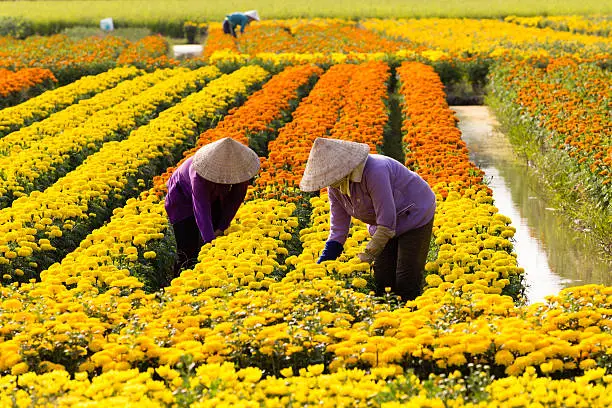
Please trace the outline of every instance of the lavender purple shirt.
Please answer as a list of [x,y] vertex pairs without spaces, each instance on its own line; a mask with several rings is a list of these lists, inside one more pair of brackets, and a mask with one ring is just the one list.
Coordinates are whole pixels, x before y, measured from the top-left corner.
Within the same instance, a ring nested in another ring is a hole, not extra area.
[[372,236],[379,224],[395,231],[396,237],[409,230],[415,229],[425,225],[433,218],[436,207],[435,195],[427,183],[417,174],[413,172],[397,161],[389,157],[375,154],[369,154],[363,172],[361,182],[349,182],[350,197],[341,193],[337,188],[329,187],[328,192],[330,204],[330,234],[328,239],[344,244],[347,238],[352,216],[368,224],[369,231]]
[[198,175],[191,166],[192,158],[189,158],[175,171],[167,182],[168,192],[165,199],[165,208],[172,225],[189,217],[194,216],[204,243],[211,242],[215,237],[214,230],[224,230],[228,228],[236,213],[245,198],[249,181],[236,184],[219,184],[205,179]]

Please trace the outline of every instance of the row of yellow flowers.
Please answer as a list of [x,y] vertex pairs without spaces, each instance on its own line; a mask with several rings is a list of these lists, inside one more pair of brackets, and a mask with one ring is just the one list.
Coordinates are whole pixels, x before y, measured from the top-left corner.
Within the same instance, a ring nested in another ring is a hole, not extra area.
[[[199,124],[209,123],[252,88],[266,79],[268,73],[260,67],[246,67],[230,75],[223,76],[213,81],[202,91],[190,95],[180,103],[162,113],[154,120],[134,131],[123,141],[106,143],[100,151],[89,157],[82,165],[62,178],[43,192],[33,192],[30,196],[17,199],[10,208],[0,210],[2,247],[5,279],[14,279],[9,273],[21,270],[26,278],[44,265],[44,256],[57,260],[62,258],[61,251],[56,251],[57,246],[66,249],[71,236],[79,241],[88,230],[102,223],[113,208],[144,187],[142,177],[161,166],[167,166],[184,144],[194,140],[194,132]],[[219,76],[216,67],[204,67],[192,73],[202,81]],[[60,239],[65,232],[68,236]]]
[[2,137],[22,127],[43,119],[83,99],[89,98],[98,93],[115,86],[120,82],[140,74],[138,69],[131,67],[113,69],[95,76],[87,76],[70,84],[45,93],[16,106],[0,110],[0,136]]
[[383,33],[393,38],[400,38],[429,49],[442,51],[451,56],[459,56],[467,54],[494,55],[506,53],[514,49],[520,50],[518,54],[551,56],[574,55],[584,58],[595,59],[607,56],[608,59],[612,50],[612,39],[600,37],[557,31],[547,28],[542,29],[522,26],[497,20],[455,19],[427,18],[423,19],[403,19],[393,20],[369,19],[363,22],[365,28]]
[[[145,76],[142,81],[144,71],[134,69],[134,76],[123,80],[115,86],[100,92],[86,99],[82,99],[65,108],[51,114],[44,119],[38,120],[28,126],[24,126],[0,139],[0,155],[7,156],[28,148],[32,144],[48,136],[53,136],[68,129],[82,125],[90,116],[101,110],[107,109],[121,102],[123,98],[131,96],[130,92],[140,92],[146,88],[146,84],[152,84],[150,81],[157,76]],[[133,85],[141,83],[140,87]],[[31,99],[30,103],[35,102]]]
[[550,27],[556,30],[567,31],[578,33],[605,36],[609,36],[612,31],[612,20],[609,16],[603,15],[588,15],[546,16],[524,17],[511,15],[504,18],[504,21],[510,22],[530,27]]
[[0,179],[0,209],[9,206],[13,199],[26,195],[33,191],[41,190],[54,183],[59,176],[67,173],[79,164],[85,158],[96,151],[105,141],[121,139],[136,127],[151,119],[160,111],[180,100],[183,96],[196,90],[199,78],[191,75],[191,71],[184,69],[177,70],[165,69],[122,82],[118,86],[55,114],[43,121],[21,129],[8,135],[0,141],[0,149],[4,154],[0,159],[0,165],[3,169]]
[[15,71],[0,68],[0,102],[0,109],[19,103],[48,89],[52,89],[58,81],[50,70],[42,68],[25,68]]
[[[466,401],[465,392],[466,386],[458,372],[451,373],[450,380],[436,377],[423,382],[411,374],[390,380],[388,370],[381,369],[368,372],[361,370],[345,370],[331,374],[323,374],[320,366],[312,366],[302,371],[299,376],[285,378],[263,377],[261,370],[248,368],[241,369],[230,363],[206,365],[199,367],[187,381],[178,373],[163,367],[142,372],[135,369],[105,373],[92,380],[79,373],[72,380],[67,373],[61,371],[40,375],[30,373],[19,377],[19,387],[15,376],[0,377],[0,403],[6,406],[47,406],[51,404],[59,408],[90,405],[156,407],[184,406],[199,407],[255,407],[278,408],[294,405],[305,407],[336,407],[340,406],[393,408],[409,406],[417,408],[534,406],[555,407],[567,406],[584,407],[605,407],[611,404],[609,377],[600,370],[591,370],[573,381],[538,378],[532,370],[519,377],[512,377],[496,380],[482,391],[490,398],[485,401]],[[178,395],[181,402],[175,403]]]

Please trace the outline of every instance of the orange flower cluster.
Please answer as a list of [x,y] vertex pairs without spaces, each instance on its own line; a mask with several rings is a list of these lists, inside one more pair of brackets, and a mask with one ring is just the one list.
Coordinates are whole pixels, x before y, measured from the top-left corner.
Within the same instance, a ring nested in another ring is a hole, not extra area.
[[175,170],[188,158],[192,156],[200,147],[224,137],[231,137],[245,145],[249,145],[249,138],[254,136],[261,132],[273,131],[272,125],[274,121],[281,119],[284,111],[289,109],[291,101],[297,99],[299,88],[305,85],[313,76],[317,77],[323,73],[322,69],[314,65],[303,65],[288,68],[276,75],[265,84],[262,89],[252,94],[242,107],[232,109],[216,127],[208,130],[201,134],[196,143],[196,147],[185,152],[184,157],[175,167],[171,167],[162,175],[154,178],[154,189],[159,196],[165,194],[167,181]]
[[[308,96],[304,98],[298,107],[293,113],[293,120],[279,131],[278,137],[269,144],[269,157],[262,162],[262,168],[257,183],[262,188],[279,184],[291,187],[296,186],[302,174],[294,168],[303,168],[307,160],[310,148],[315,138],[327,136],[338,120],[338,113],[343,107],[345,102],[343,91],[349,83],[351,76],[356,70],[356,66],[350,65],[337,65],[330,68],[319,80]],[[278,189],[273,189],[274,193]]]
[[128,45],[128,41],[119,37],[111,36],[103,38],[89,37],[79,41],[75,41],[64,35],[56,35],[47,37],[36,36],[21,40],[8,41],[8,45],[0,54],[0,68],[18,69],[26,67],[45,67],[54,71],[61,67],[72,66],[81,66],[93,63],[115,61],[116,56]]
[[150,36],[133,43],[126,39],[115,36],[109,36],[102,38],[92,36],[79,40],[73,40],[66,36],[60,34],[46,37],[35,36],[22,40],[6,38],[2,40],[0,50],[0,68],[15,70],[30,67],[39,67],[51,70],[60,83],[69,83],[80,77],[85,73],[97,73],[122,64],[133,64],[147,68],[158,68],[178,65],[178,61],[166,57],[167,44],[163,38],[158,36]]
[[202,59],[207,60],[214,52],[224,50],[230,50],[238,53],[237,41],[230,35],[224,34],[221,26],[215,27],[210,26],[208,31],[208,35],[206,43],[202,57]]
[[568,58],[550,59],[546,68],[537,68],[525,61],[510,62],[508,68],[497,70],[493,82],[500,97],[506,98],[520,111],[520,115],[529,118],[535,129],[544,129],[546,141],[555,148],[566,152],[580,170],[590,174],[593,179],[593,189],[606,206],[612,199],[612,118],[610,114],[610,101],[612,97],[612,89],[610,85],[610,73],[592,64],[578,63]]
[[237,44],[239,52],[252,55],[268,52],[283,53],[314,53],[318,52],[325,53],[390,53],[415,48],[405,41],[397,41],[388,39],[372,31],[357,27],[354,23],[350,23],[333,20],[328,22],[322,23],[293,24],[289,21],[283,22],[272,22],[251,27],[238,40]]
[[175,66],[179,64],[178,60],[167,57],[168,49],[168,44],[166,40],[159,35],[152,35],[143,38],[131,44],[121,53],[117,59],[117,64],[134,65],[143,68],[157,68]]
[[[457,119],[449,108],[445,98],[444,87],[439,77],[431,66],[413,62],[404,62],[397,71],[401,82],[400,93],[403,97],[402,113],[405,119],[402,126],[404,147],[406,155],[406,166],[417,172],[432,186],[440,182],[447,183],[452,190],[471,188],[475,190],[488,189],[483,183],[483,172],[469,161],[468,150],[456,125]],[[446,196],[448,190],[441,193]]]
[[[386,82],[390,76],[388,66],[382,62],[370,62],[358,65],[341,64],[334,66],[323,76],[309,95],[294,112],[293,121],[280,130],[278,138],[270,144],[269,159],[263,162],[260,176],[257,182],[260,186],[275,186],[280,185],[290,188],[296,187],[303,173],[312,143],[318,137],[331,137],[367,143],[371,146],[372,152],[376,152],[376,147],[382,144],[383,126],[387,119],[384,103],[387,93]],[[278,189],[273,189],[269,194],[273,195],[278,193]],[[282,197],[290,200],[295,198]]]
[[[44,89],[49,87],[58,81],[49,69],[35,68],[27,68],[21,69],[15,72],[10,70],[0,68],[0,95],[3,99],[3,101],[7,100],[12,96],[22,95],[27,96],[30,91],[36,87]],[[1,102],[0,107],[8,106]]]

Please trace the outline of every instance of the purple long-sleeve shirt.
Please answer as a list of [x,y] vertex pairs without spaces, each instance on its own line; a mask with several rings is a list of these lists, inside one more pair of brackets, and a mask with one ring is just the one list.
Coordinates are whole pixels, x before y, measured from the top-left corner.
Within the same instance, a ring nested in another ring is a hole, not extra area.
[[249,181],[236,184],[221,184],[212,182],[199,176],[191,166],[192,158],[189,158],[174,172],[168,181],[168,192],[165,199],[165,208],[171,223],[179,222],[189,217],[194,216],[204,243],[211,242],[215,237],[214,230],[224,230],[228,228],[236,213],[245,198]]
[[435,195],[427,183],[417,174],[411,171],[399,162],[387,156],[372,154],[367,158],[363,171],[361,182],[349,182],[350,197],[341,193],[337,188],[329,187],[328,192],[330,204],[330,234],[328,240],[333,240],[344,244],[347,238],[352,216],[368,224],[369,233],[373,235],[378,225],[384,226],[394,231],[397,236],[409,230],[418,228],[428,223],[434,215],[436,206]]

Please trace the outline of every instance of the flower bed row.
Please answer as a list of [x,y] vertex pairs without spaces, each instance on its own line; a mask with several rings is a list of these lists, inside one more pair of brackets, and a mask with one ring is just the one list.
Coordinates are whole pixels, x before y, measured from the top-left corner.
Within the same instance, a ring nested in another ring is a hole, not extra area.
[[103,37],[93,36],[74,41],[65,35],[58,34],[50,36],[35,36],[22,40],[7,38],[0,41],[0,68],[15,70],[25,68],[45,68],[51,70],[61,85],[68,84],[87,74],[91,75],[103,72],[122,64],[133,64],[151,69],[158,67],[167,67],[177,65],[178,61],[167,58],[166,53],[168,46],[166,41],[158,36],[149,36],[135,42],[113,35]]
[[[500,115],[509,126],[527,136],[526,140],[515,140],[516,144],[526,144],[522,151],[536,163],[542,155],[559,163],[566,163],[571,174],[563,188],[578,201],[590,200],[603,212],[608,211],[612,203],[612,140],[610,136],[612,125],[609,100],[612,96],[610,85],[612,78],[611,73],[591,64],[579,64],[569,59],[552,60],[543,68],[536,67],[526,61],[505,64],[496,68],[491,78],[492,94]],[[553,175],[552,180],[560,177]]]
[[[183,68],[159,70],[152,74],[145,75],[131,81],[125,81],[113,89],[97,95],[95,104],[78,104],[83,106],[70,114],[77,114],[90,109],[90,115],[85,117],[79,126],[60,129],[55,128],[53,133],[42,134],[38,131],[34,133],[34,137],[39,139],[29,144],[27,138],[22,138],[17,146],[10,146],[15,152],[0,159],[0,164],[4,170],[0,178],[0,208],[8,206],[14,199],[38,190],[43,190],[79,165],[85,158],[94,153],[106,142],[125,138],[131,131],[155,118],[159,113],[178,102],[185,96],[201,88],[207,82],[221,74],[218,69],[211,67],[204,76],[200,71],[191,71]],[[19,131],[5,137],[2,141],[13,141],[11,136],[18,136],[28,132]],[[70,126],[70,122],[60,122],[66,115],[59,115],[58,121],[65,126]],[[43,126],[35,126],[34,129],[40,130]]]
[[[310,148],[316,138],[331,135],[338,138],[352,138],[370,143],[373,151],[382,143],[382,139],[373,142],[370,138],[372,132],[382,132],[382,127],[386,120],[384,101],[386,97],[386,87],[385,82],[389,77],[388,66],[381,62],[372,62],[367,64],[357,65],[342,64],[331,67],[317,84],[311,93],[294,112],[293,121],[281,129],[276,140],[270,143],[270,154],[267,161],[262,162],[262,170],[256,182],[261,187],[264,194],[277,194],[284,189],[275,187],[279,185],[288,191],[295,190],[305,166]],[[298,191],[296,199],[300,196]],[[268,186],[269,190],[262,187]]]
[[399,38],[410,41],[419,46],[423,46],[433,50],[446,52],[451,56],[459,56],[467,54],[497,55],[518,50],[518,55],[552,55],[556,56],[576,54],[583,58],[596,59],[611,52],[612,39],[557,31],[550,29],[543,29],[521,26],[507,22],[495,20],[424,18],[426,19],[402,19],[394,20],[368,19],[362,23],[368,29],[383,33],[393,38]]
[[[198,127],[207,125],[266,78],[268,73],[260,67],[246,67],[230,75],[223,76],[211,82],[201,91],[188,96],[182,102],[163,112],[154,120],[134,131],[123,141],[106,143],[100,151],[91,156],[79,167],[62,178],[43,192],[33,192],[30,196],[17,199],[11,207],[0,210],[2,246],[2,271],[4,279],[28,279],[36,276],[36,272],[58,260],[73,249],[88,231],[99,226],[106,220],[113,208],[123,204],[127,198],[137,193],[145,184],[144,180],[152,177],[159,168],[168,166],[186,145],[193,142],[194,133]],[[202,79],[217,75],[215,67],[205,67],[195,72]]]
[[0,69],[0,103],[0,109],[20,103],[53,87],[58,81],[50,70],[42,68],[25,68],[15,71],[4,69]]
[[587,16],[579,15],[557,16],[551,16],[521,17],[512,15],[504,18],[505,21],[529,27],[550,27],[556,30],[595,35],[599,35],[604,37],[608,37],[612,31],[612,22],[607,16],[601,15],[591,15]]
[[127,67],[113,69],[107,72],[94,76],[88,76],[68,85],[46,92],[19,105],[0,110],[0,138],[22,127],[43,119],[83,99],[87,99],[98,93],[115,86],[120,82],[140,74],[141,71],[133,67]]

